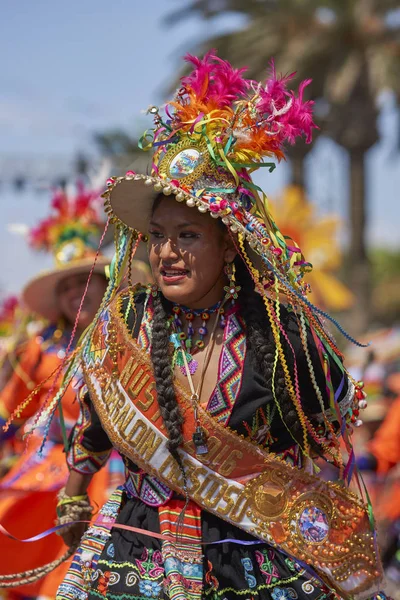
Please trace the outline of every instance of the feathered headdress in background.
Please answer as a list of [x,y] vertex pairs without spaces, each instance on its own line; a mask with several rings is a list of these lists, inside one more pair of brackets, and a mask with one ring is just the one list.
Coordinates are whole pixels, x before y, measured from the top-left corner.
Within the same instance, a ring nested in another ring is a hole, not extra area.
[[72,260],[93,254],[97,248],[99,239],[105,223],[100,215],[101,207],[99,203],[99,192],[86,190],[82,184],[78,182],[76,196],[70,195],[65,190],[55,190],[51,203],[52,214],[32,229],[29,235],[30,245],[35,249],[54,253],[57,264],[68,262]]
[[52,321],[59,317],[59,309],[56,292],[57,285],[63,278],[76,274],[89,274],[92,268],[96,272],[104,274],[110,262],[107,257],[98,255],[93,267],[94,260],[98,251],[100,239],[105,225],[100,198],[98,191],[85,189],[82,183],[77,183],[75,195],[69,190],[55,190],[51,203],[51,211],[49,216],[32,229],[29,235],[29,242],[34,249],[47,251],[53,254],[55,259],[55,268],[40,274],[28,283],[23,292],[23,300],[32,311]]

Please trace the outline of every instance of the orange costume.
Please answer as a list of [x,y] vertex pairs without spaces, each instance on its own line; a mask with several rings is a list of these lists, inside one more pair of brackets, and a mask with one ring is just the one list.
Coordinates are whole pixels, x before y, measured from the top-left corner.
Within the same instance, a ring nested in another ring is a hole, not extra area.
[[[42,440],[40,432],[34,434],[29,441],[27,449],[0,483],[0,523],[17,538],[28,538],[54,526],[54,516],[58,491],[64,486],[68,475],[60,419],[56,418],[53,422],[42,456],[38,453]],[[21,415],[11,426],[6,435],[1,429],[0,440],[14,435],[28,419],[33,418],[44,401],[54,382],[54,377],[48,379],[61,363],[69,336],[50,326],[41,335],[27,342],[20,354],[19,367],[0,394],[0,422],[3,426],[10,415],[39,383],[46,381]],[[51,561],[65,553],[66,548],[60,536],[53,535],[33,543],[23,544],[0,535],[1,572],[5,574],[35,568]],[[44,596],[53,597],[68,565],[64,563],[43,580],[18,588],[20,596]],[[75,398],[75,390],[68,388],[62,401],[62,407],[67,435],[77,419],[79,411]],[[94,503],[100,506],[105,502],[108,485],[108,473],[106,469],[95,477],[91,485],[91,492]]]
[[[40,334],[19,347],[13,373],[0,394],[0,425],[4,425],[20,404],[24,403],[6,432],[0,427],[0,440],[14,438],[23,427],[29,432],[30,420],[35,421],[47,399],[58,390],[63,376],[62,371],[55,377],[67,349],[71,333],[63,328],[55,327],[65,318],[60,309],[57,287],[65,278],[81,274],[87,277],[92,267],[101,231],[104,225],[97,208],[98,193],[85,190],[78,185],[78,194],[72,198],[62,191],[57,191],[53,197],[51,215],[31,231],[31,243],[34,248],[54,253],[56,264],[54,269],[40,274],[29,282],[23,292],[23,302],[28,309],[51,324]],[[42,453],[37,453],[43,443],[43,427],[30,437],[26,451],[22,441],[20,455],[16,463],[0,482],[0,522],[11,534],[20,539],[28,538],[53,527],[58,492],[66,483],[68,472],[63,445],[79,414],[78,405],[75,401],[75,390],[68,388],[62,401],[62,413],[65,423],[65,436],[62,431],[60,412],[50,427]],[[0,575],[19,572],[45,565],[66,553],[67,549],[60,537],[54,534],[39,541],[26,544],[13,540],[0,533]],[[5,592],[6,597],[54,597],[59,583],[63,578],[68,565],[64,564],[43,579]],[[93,480],[91,492],[94,502],[101,506],[108,497],[108,469]],[[93,271],[104,276],[110,260],[99,254]]]
[[[19,350],[18,360],[12,376],[0,394],[0,425],[4,425],[12,414],[14,419],[6,432],[0,427],[0,440],[14,435],[22,426],[29,432],[30,422],[38,420],[39,428],[30,438],[27,449],[0,483],[0,522],[11,534],[20,539],[29,538],[53,527],[56,512],[57,494],[66,483],[68,471],[64,448],[67,438],[79,415],[79,404],[76,400],[76,391],[79,387],[79,373],[75,373],[74,380],[62,399],[62,412],[58,410],[48,432],[40,423],[40,410],[55,394],[61,385],[63,374],[59,369],[69,344],[70,332],[53,326],[66,316],[61,313],[58,286],[69,277],[81,275],[87,277],[91,271],[105,276],[110,260],[96,252],[103,224],[96,207],[98,193],[85,190],[79,185],[76,198],[70,198],[62,191],[55,194],[52,204],[52,214],[31,232],[32,247],[54,252],[57,265],[53,270],[40,274],[28,283],[23,292],[24,303],[30,310],[53,324]],[[48,564],[68,551],[61,538],[55,534],[31,543],[22,543],[11,539],[0,533],[0,575],[23,572]],[[108,498],[108,491],[123,481],[123,466],[120,457],[109,462],[109,468],[99,472],[91,483],[90,494],[96,511]],[[11,597],[54,597],[68,567],[68,563],[64,563],[40,581],[13,589]],[[139,261],[132,261],[129,267],[131,277],[145,281],[150,279],[148,266]],[[99,462],[103,459],[102,453],[98,453]],[[93,305],[94,315],[98,307]]]
[[[390,407],[385,419],[368,446],[368,450],[374,457],[376,461],[376,471],[378,475],[385,476],[391,469],[400,464],[400,393]],[[389,493],[385,494],[380,506],[379,511],[382,516],[390,520],[397,520],[400,516],[400,481],[396,480],[392,485]]]

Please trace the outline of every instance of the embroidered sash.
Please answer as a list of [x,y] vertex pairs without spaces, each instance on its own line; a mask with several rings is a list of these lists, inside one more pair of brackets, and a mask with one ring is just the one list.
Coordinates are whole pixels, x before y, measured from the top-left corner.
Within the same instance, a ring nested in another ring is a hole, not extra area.
[[[177,398],[185,418],[183,429],[184,445],[179,451],[186,471],[190,498],[201,507],[299,560],[311,565],[321,578],[341,595],[364,599],[377,592],[382,578],[382,570],[376,547],[375,536],[370,527],[367,508],[356,495],[338,483],[326,482],[302,470],[292,467],[276,456],[221,425],[200,407],[201,422],[207,432],[209,452],[203,456],[196,455],[192,440],[194,417],[189,395],[180,385],[176,384]],[[96,334],[84,355],[84,375],[95,407],[104,428],[115,447],[143,469],[177,492],[182,493],[183,482],[180,470],[167,449],[167,439],[156,396],[155,385],[150,359],[132,338],[123,320],[111,305],[99,321]],[[101,340],[100,347],[93,348],[94,339]]]

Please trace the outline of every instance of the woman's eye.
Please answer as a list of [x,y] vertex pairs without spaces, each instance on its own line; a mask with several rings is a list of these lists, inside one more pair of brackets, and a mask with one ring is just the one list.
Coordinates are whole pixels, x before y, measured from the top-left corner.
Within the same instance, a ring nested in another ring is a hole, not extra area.
[[153,238],[160,239],[163,237],[162,233],[158,231],[149,231],[149,233]]
[[181,232],[180,235],[181,238],[186,239],[195,239],[199,237],[199,234],[198,234],[194,232]]

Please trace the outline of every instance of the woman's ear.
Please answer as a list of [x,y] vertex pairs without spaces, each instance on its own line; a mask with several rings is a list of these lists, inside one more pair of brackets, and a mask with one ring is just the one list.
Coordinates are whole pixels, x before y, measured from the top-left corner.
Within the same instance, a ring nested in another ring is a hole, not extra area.
[[237,251],[232,239],[231,238],[229,234],[227,234],[225,240],[225,246],[224,259],[225,263],[232,263],[237,255]]

